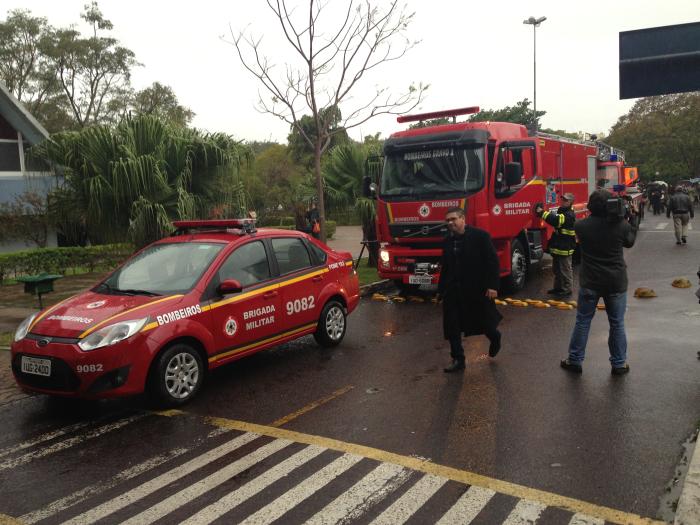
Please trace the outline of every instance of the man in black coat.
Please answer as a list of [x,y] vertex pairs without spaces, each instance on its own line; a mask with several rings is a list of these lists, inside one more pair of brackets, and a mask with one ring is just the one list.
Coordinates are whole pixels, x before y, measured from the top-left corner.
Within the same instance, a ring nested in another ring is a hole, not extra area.
[[466,225],[464,210],[460,208],[450,208],[446,214],[446,221],[450,232],[444,242],[440,278],[438,285],[438,292],[443,299],[443,326],[444,336],[450,343],[452,362],[444,371],[453,372],[465,369],[465,357],[462,342],[462,333],[466,336],[485,334],[490,341],[489,356],[495,357],[501,346],[501,335],[497,327],[502,318],[494,303],[499,283],[499,267],[498,258],[490,236],[486,231]]

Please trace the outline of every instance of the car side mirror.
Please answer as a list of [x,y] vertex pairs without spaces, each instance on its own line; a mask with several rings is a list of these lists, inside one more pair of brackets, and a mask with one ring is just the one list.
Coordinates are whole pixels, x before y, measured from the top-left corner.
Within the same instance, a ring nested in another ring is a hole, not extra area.
[[505,181],[508,186],[515,186],[519,185],[522,181],[522,167],[520,163],[514,162],[510,162],[505,165]]
[[234,279],[227,279],[222,281],[217,288],[218,295],[224,295],[237,293],[241,292],[242,288],[241,284],[238,280]]
[[371,176],[364,176],[362,182],[363,196],[366,198],[375,198],[376,195],[377,185],[371,181]]

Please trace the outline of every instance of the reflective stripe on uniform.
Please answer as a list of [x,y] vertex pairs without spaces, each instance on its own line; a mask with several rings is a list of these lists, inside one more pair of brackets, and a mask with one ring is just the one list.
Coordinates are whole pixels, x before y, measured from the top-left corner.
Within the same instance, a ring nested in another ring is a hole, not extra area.
[[554,255],[567,256],[571,256],[574,252],[574,250],[561,250],[554,248],[550,248],[550,253]]
[[561,228],[559,231],[563,234],[573,236],[577,235],[576,234],[574,230],[570,230]]

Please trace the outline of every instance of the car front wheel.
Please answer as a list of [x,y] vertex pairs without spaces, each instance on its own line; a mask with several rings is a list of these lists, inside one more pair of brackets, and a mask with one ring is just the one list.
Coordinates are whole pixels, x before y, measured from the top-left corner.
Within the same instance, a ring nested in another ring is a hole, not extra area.
[[198,352],[190,346],[185,344],[175,344],[162,353],[158,358],[151,380],[151,390],[161,403],[167,406],[176,406],[184,404],[194,397],[202,385],[204,376],[204,367],[202,359]]
[[323,308],[314,337],[321,346],[328,347],[338,346],[344,337],[346,329],[346,317],[345,308],[337,301],[329,301]]

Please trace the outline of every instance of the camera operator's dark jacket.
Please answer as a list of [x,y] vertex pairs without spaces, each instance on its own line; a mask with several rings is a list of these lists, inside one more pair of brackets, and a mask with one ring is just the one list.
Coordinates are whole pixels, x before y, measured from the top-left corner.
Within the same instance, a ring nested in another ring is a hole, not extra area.
[[574,226],[576,220],[575,213],[569,206],[565,208],[560,208],[556,213],[551,211],[544,211],[542,218],[549,224],[556,229],[548,245],[550,255],[569,256],[574,253],[576,245],[576,240]]
[[688,195],[682,192],[676,191],[670,198],[669,205],[667,209],[667,217],[670,217],[671,214],[678,215],[689,213],[691,217],[694,217],[693,203]]
[[576,222],[575,229],[581,250],[582,262],[580,273],[580,286],[605,294],[626,292],[628,284],[626,265],[623,255],[623,248],[632,247],[636,239],[636,230],[625,219],[610,223],[606,217],[592,216]]

